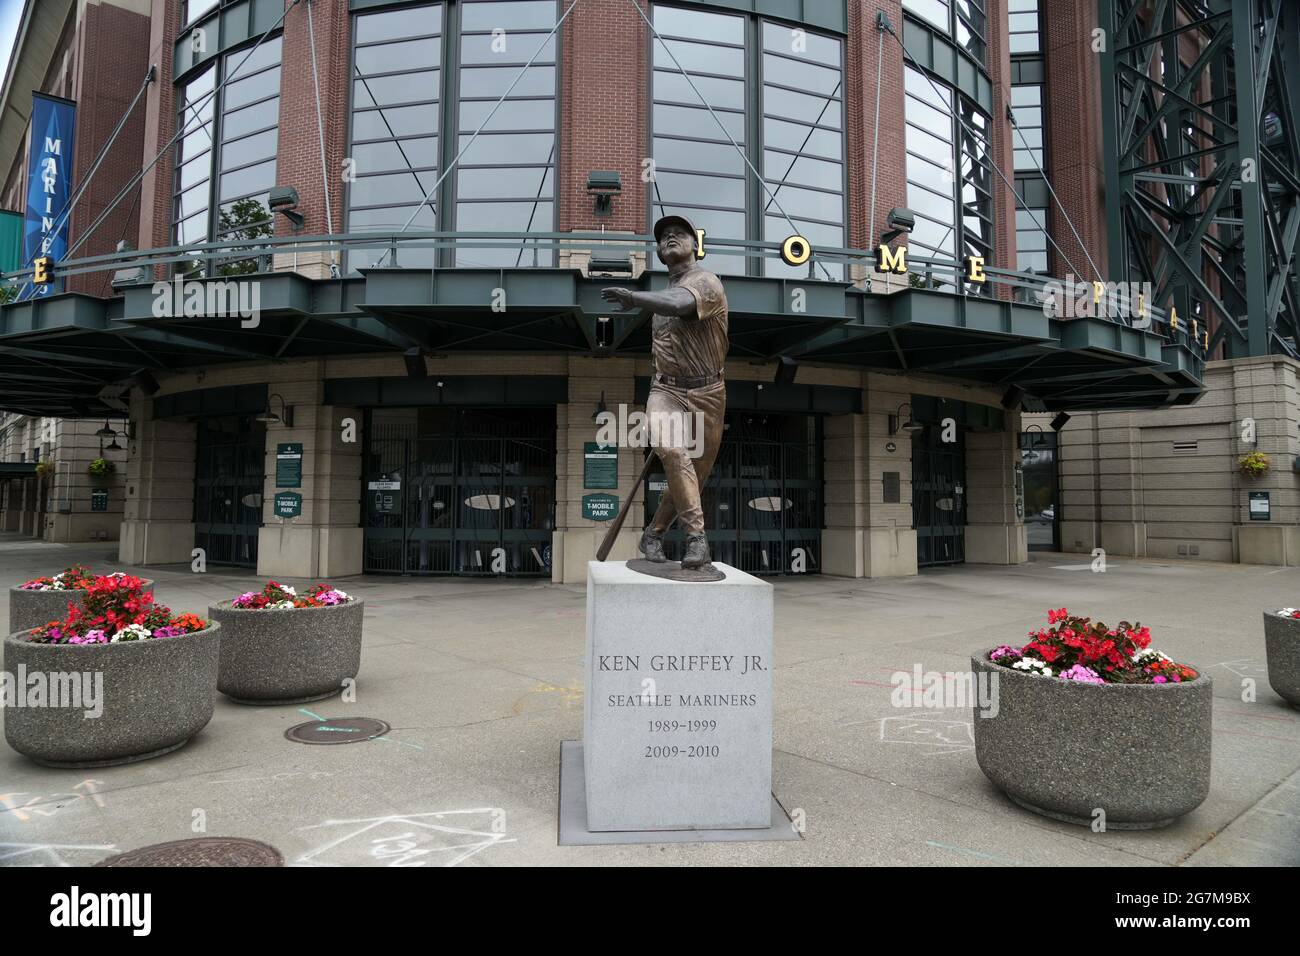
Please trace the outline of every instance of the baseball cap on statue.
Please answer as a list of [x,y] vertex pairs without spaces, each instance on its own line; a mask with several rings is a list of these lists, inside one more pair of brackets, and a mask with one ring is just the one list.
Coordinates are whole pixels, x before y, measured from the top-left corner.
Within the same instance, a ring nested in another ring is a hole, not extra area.
[[694,239],[698,235],[696,229],[690,221],[679,215],[665,215],[655,222],[653,229],[653,234],[656,242],[660,241],[662,231],[668,227],[674,225],[682,226]]

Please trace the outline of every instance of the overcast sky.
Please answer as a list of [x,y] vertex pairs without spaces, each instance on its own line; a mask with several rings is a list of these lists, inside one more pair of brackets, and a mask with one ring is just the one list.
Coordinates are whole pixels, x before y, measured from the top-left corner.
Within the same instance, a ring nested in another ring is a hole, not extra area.
[[23,0],[0,0],[0,82],[4,81],[3,77],[7,69],[23,8]]

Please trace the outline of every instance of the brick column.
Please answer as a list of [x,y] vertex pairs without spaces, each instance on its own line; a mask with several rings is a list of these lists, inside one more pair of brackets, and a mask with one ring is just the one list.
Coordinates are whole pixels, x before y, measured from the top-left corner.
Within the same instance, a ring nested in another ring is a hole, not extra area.
[[[1044,0],[1041,4],[1048,93],[1046,100],[1047,174],[1062,206],[1053,205],[1049,227],[1051,235],[1077,270],[1091,272],[1086,255],[1073,235],[1062,211],[1067,212],[1104,277],[1107,268],[1105,240],[1106,226],[1101,122],[1100,55],[1092,51],[1092,30],[1098,26],[1096,5],[1066,0]],[[1063,276],[1071,269],[1053,248],[1049,261],[1052,275]]]

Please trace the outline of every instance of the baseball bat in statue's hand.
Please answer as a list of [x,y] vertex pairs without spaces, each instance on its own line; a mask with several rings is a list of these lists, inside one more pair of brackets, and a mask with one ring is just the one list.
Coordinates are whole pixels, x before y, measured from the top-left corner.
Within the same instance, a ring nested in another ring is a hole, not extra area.
[[597,552],[597,560],[602,562],[606,559],[621,528],[624,523],[635,496],[635,492],[646,480],[655,454],[652,452],[646,455],[644,463],[630,493],[620,509],[613,523],[608,529],[604,538]]

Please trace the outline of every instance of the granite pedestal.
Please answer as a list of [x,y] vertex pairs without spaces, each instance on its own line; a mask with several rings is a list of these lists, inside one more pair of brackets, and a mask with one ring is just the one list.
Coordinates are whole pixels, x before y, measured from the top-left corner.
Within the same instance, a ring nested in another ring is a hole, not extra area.
[[620,561],[588,564],[587,617],[587,666],[583,752],[587,829],[593,832],[628,831],[771,829],[773,588],[767,582],[716,561],[725,578],[717,582],[679,583],[637,573]]

